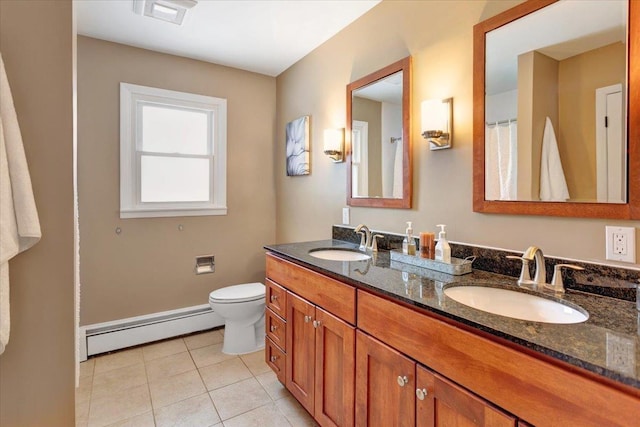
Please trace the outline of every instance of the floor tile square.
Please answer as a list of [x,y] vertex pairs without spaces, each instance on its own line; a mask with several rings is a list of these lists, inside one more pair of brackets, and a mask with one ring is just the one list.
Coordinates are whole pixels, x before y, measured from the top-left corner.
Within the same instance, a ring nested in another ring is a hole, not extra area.
[[277,400],[286,397],[291,396],[289,392],[282,383],[278,380],[276,375],[273,371],[269,371],[259,375],[255,377],[269,395],[272,400]]
[[145,413],[151,411],[151,403],[148,386],[145,384],[128,389],[126,393],[117,393],[91,400],[89,414],[88,427],[102,427],[140,415]]
[[95,358],[95,362],[94,375],[96,375],[120,368],[144,362],[141,348],[135,348],[134,349],[119,351],[118,352],[101,356]]
[[202,378],[208,391],[212,390],[232,384],[248,378],[252,377],[251,373],[240,358],[236,357],[222,362],[204,367],[199,369]]
[[154,418],[152,412],[148,412],[141,415],[134,417],[109,425],[108,427],[155,427]]
[[260,350],[256,352],[243,355],[240,356],[243,361],[254,375],[258,375],[267,372],[272,371],[265,361],[265,350]]
[[316,427],[317,425],[311,416],[293,396],[289,396],[275,401],[275,404],[284,415],[293,427]]
[[99,398],[123,392],[133,387],[147,384],[147,378],[144,364],[139,363],[137,364],[113,370],[94,376],[93,381],[93,385],[91,395],[93,399]]
[[223,334],[221,329],[217,329],[219,330],[214,330],[184,337],[184,341],[188,349],[190,350],[216,344],[219,344],[223,342]]
[[239,415],[224,422],[224,427],[280,427],[291,426],[287,419],[278,409],[275,404],[271,403],[257,408],[243,414]]
[[89,376],[93,376],[94,372],[95,364],[95,358],[92,358],[80,363],[79,364],[80,371],[79,373],[79,377],[82,378]]
[[220,422],[220,418],[215,409],[209,395],[205,393],[155,410],[156,427],[179,427],[212,426]]
[[186,351],[168,356],[146,362],[146,370],[148,378],[150,382],[159,379],[175,375],[196,369],[196,368],[189,353]]
[[218,412],[223,421],[228,419],[264,405],[272,401],[265,391],[264,391],[255,378],[251,378],[246,380],[217,389],[209,393]]
[[158,409],[176,402],[205,393],[206,389],[197,370],[193,370],[187,372],[149,382],[149,386],[151,393],[151,397],[154,409]]
[[222,353],[222,348],[223,344],[221,343],[195,349],[190,351],[192,357],[197,367],[199,368],[217,363],[237,357],[238,356],[233,355],[229,355]]
[[148,362],[149,361],[171,355],[187,351],[187,348],[182,338],[178,338],[148,345],[142,348],[144,360]]

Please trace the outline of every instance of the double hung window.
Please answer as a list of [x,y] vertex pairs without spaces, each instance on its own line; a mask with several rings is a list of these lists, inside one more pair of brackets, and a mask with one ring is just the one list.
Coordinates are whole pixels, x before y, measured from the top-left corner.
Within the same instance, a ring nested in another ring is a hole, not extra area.
[[120,218],[209,215],[226,215],[226,99],[211,97],[129,84],[121,82],[120,91],[121,100],[120,185]]

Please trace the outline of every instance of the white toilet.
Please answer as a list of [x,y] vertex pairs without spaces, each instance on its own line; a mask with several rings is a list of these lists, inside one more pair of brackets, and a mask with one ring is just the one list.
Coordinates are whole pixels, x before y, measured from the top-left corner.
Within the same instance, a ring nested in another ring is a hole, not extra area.
[[265,344],[265,286],[261,283],[248,283],[221,288],[209,293],[209,303],[213,311],[223,317],[225,322],[224,342],[222,352],[228,354],[241,354],[250,353],[264,348]]

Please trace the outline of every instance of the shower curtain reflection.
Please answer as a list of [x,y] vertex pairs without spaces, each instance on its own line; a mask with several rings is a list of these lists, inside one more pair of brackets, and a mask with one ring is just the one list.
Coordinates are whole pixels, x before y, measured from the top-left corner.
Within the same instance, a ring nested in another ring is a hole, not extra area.
[[517,120],[509,120],[492,123],[487,123],[485,129],[486,140],[485,169],[485,186],[486,190],[485,195],[486,200],[517,200]]

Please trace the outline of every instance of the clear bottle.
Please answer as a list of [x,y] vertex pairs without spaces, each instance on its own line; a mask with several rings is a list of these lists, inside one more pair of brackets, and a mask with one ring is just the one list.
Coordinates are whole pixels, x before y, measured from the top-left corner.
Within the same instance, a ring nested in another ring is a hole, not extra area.
[[435,247],[435,259],[442,262],[451,263],[451,249],[449,244],[446,238],[446,234],[445,229],[446,225],[440,224],[436,226],[441,228],[441,231],[439,233],[438,243]]
[[409,255],[416,255],[416,249],[415,240],[413,236],[412,222],[408,220],[407,224],[406,233],[405,237],[403,241],[403,253]]

